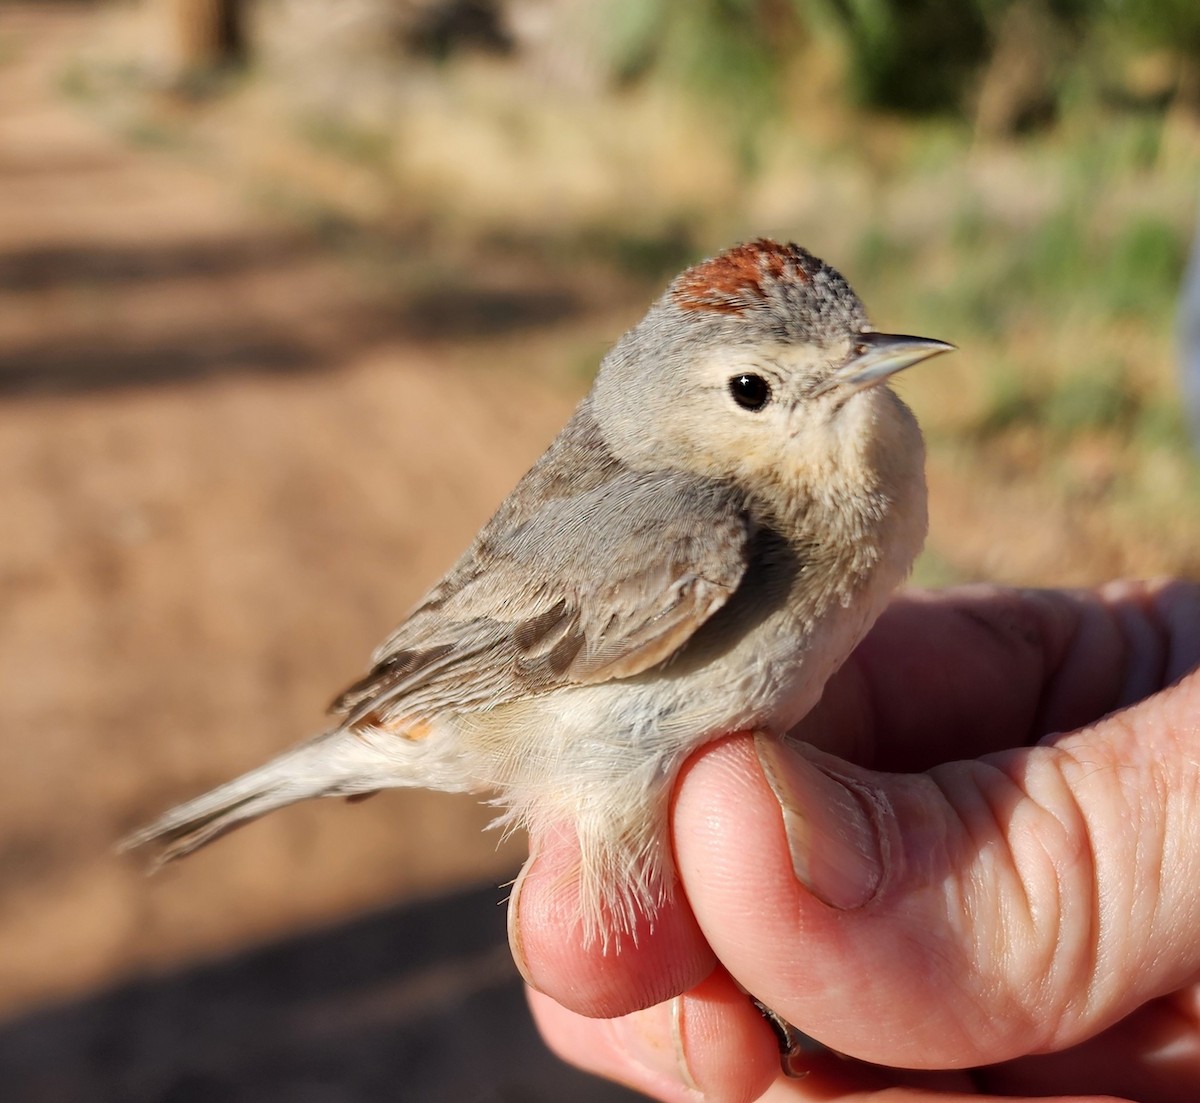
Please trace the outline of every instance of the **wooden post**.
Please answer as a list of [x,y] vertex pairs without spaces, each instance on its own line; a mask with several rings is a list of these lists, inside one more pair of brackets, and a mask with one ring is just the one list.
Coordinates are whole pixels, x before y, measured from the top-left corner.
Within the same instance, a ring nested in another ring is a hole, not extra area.
[[245,50],[244,29],[244,0],[149,0],[155,17],[164,35],[167,66],[175,76],[182,77],[211,70],[242,59]]

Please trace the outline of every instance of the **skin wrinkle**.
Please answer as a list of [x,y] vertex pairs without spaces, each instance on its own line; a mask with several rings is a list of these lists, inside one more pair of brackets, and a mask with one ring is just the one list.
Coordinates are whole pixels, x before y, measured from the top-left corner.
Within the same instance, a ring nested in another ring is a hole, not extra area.
[[[1137,866],[1146,868],[1154,883],[1150,895],[1150,913],[1147,920],[1152,930],[1171,929],[1170,917],[1165,908],[1165,898],[1169,889],[1165,871],[1172,866],[1170,851],[1174,834],[1169,828],[1171,819],[1170,808],[1178,803],[1172,799],[1173,788],[1156,762],[1150,770],[1150,791],[1153,795],[1153,806],[1168,809],[1168,815],[1157,823],[1157,829],[1152,844],[1148,847],[1144,832],[1139,832],[1137,839]],[[1152,971],[1160,968],[1165,951],[1161,950],[1147,962]],[[1146,862],[1143,854],[1147,851],[1158,858],[1157,863]],[[1184,801],[1182,806],[1194,808],[1195,804]],[[1177,932],[1173,942],[1177,941],[1181,932]]]
[[[1123,856],[1123,847],[1109,845],[1096,831],[1120,823],[1133,839],[1132,870],[1149,870],[1148,854],[1166,855],[1168,820],[1146,821],[1145,808],[1166,807],[1174,783],[1163,775],[1162,764],[1170,755],[1145,754],[1143,734],[1127,715],[1119,713],[1107,719],[1104,741],[1093,739],[1087,730],[1057,749],[1065,770],[1074,764],[1081,776],[1070,786],[1072,793],[1079,792],[1081,784],[1101,780],[1108,789],[1104,800],[1082,800],[1077,803],[1088,837],[1095,895],[1090,913],[1094,924],[1088,935],[1094,948],[1083,1016],[1094,1018],[1103,1007],[1110,1010],[1100,1018],[1114,1021],[1130,1009],[1122,1006],[1125,991],[1109,992],[1104,983],[1109,977],[1142,974],[1149,962],[1110,961],[1112,950],[1131,943],[1120,932],[1134,928],[1143,934],[1132,943],[1136,955],[1152,940],[1148,933],[1162,930],[1162,863],[1158,863],[1158,884],[1151,888],[1140,875],[1130,878],[1107,875],[1103,855],[1111,850]],[[1086,809],[1093,806],[1106,809],[1106,822],[1095,827],[1086,815]],[[1073,744],[1081,741],[1091,757],[1083,759]],[[1149,899],[1151,914],[1138,914]],[[1114,816],[1114,792],[1122,809]],[[1147,828],[1155,828],[1154,840],[1147,839]],[[1097,760],[1102,753],[1108,761]]]
[[[1028,878],[1025,863],[1014,861],[999,902],[1005,906],[1005,914],[999,914],[991,945],[985,945],[978,939],[983,930],[979,924],[967,933],[975,947],[975,961],[967,963],[976,983],[975,1002],[980,1014],[972,1034],[978,1044],[981,1030],[996,1019],[996,998],[1003,998],[1007,1007],[1003,1016],[1005,1046],[1011,1039],[1034,1049],[1048,1048],[1055,1041],[1047,1032],[1047,1006],[1061,987],[1053,979],[1062,944],[1061,901],[1064,894],[1061,879],[1055,879],[1055,901],[1049,906],[1039,906],[1038,898],[1044,894]],[[1010,808],[1032,800],[1037,809],[1063,826],[1054,812],[1032,796],[1008,768],[983,760],[966,764],[971,782],[970,790],[978,799],[977,812],[988,814],[988,826],[981,825],[949,798],[951,790],[962,794],[961,777],[941,770],[931,771],[950,809],[979,854],[997,840],[1007,853],[1016,856],[1010,844],[1014,834]],[[1005,981],[1013,976],[1013,963],[1026,956],[1009,945],[1009,936],[1015,932],[1040,933],[1039,912],[1052,918],[1054,925],[1051,938],[1037,937],[1028,942],[1036,951],[1036,967],[1021,970],[1028,982],[1020,986]],[[987,901],[989,886],[974,878],[971,889],[973,897]],[[1040,832],[1020,824],[1021,836],[1039,844]],[[976,909],[968,906],[948,914],[988,915],[988,908]],[[1001,961],[1001,968],[984,971],[986,962]],[[1051,867],[1057,868],[1050,851],[1041,848]],[[1006,890],[1019,887],[1019,897]]]
[[[1014,656],[1022,683],[1042,685],[1054,681],[1052,671],[1062,665],[1062,658],[1074,633],[1078,612],[1075,601],[1054,600],[1041,591],[1031,591],[1011,609],[1007,607],[1017,601],[979,587],[961,588],[964,601],[982,604],[985,611],[966,616],[964,609],[955,609],[946,625],[946,633],[963,641],[963,648],[991,658],[979,671],[979,677],[987,677],[990,669],[1004,665],[995,650]],[[887,667],[893,652],[868,645],[856,652],[838,678],[834,699],[838,707],[830,710],[827,720],[818,708],[814,729],[819,732],[839,721],[850,720],[837,725],[838,753],[875,768],[910,770],[927,768],[947,758],[909,758],[883,754],[855,723],[861,700],[870,694],[871,720],[881,732],[880,724],[887,724],[890,710],[879,706],[877,694],[889,692],[898,683]],[[1035,702],[1011,720],[1033,742],[1045,732],[1044,716],[1052,706]],[[937,670],[921,671],[925,692],[954,698],[962,696],[958,680],[937,686]],[[902,616],[893,624],[885,617],[884,638],[892,639],[908,617]],[[996,631],[992,622],[998,613],[1010,614],[1008,631]],[[953,755],[957,742],[948,738],[941,754]],[[898,715],[902,723],[911,724],[907,709],[900,708]],[[846,737],[847,727],[859,740],[852,745]],[[855,693],[845,681],[853,676]],[[978,632],[984,637],[977,644],[972,637]],[[1042,697],[1048,702],[1050,689]],[[1035,608],[1021,608],[1026,602]]]
[[[1071,925],[1058,921],[1054,961],[1070,956],[1066,968],[1071,978],[1057,986],[1076,1021],[1086,1020],[1096,1001],[1096,990],[1103,976],[1104,926],[1100,865],[1090,822],[1079,805],[1071,801],[1084,837],[1074,850],[1074,861],[1069,862],[1067,868],[1077,882],[1081,880],[1091,888],[1091,902],[1086,908],[1074,910],[1075,917],[1081,909],[1087,926],[1084,933],[1071,933]],[[1056,874],[1056,885],[1059,897],[1073,895],[1061,879],[1062,863],[1055,861],[1054,853],[1048,850],[1046,856]],[[1052,998],[1055,994],[1053,982],[1047,977],[1047,987]],[[1071,997],[1075,992],[1081,993],[1080,997]],[[1074,793],[1068,785],[1069,794],[1073,797]]]
[[[1078,789],[1067,776],[1070,766],[1079,760],[1061,747],[1044,747],[1031,752],[1042,759],[1033,777],[1040,782],[1058,781],[1051,796],[1066,799],[1048,800],[1026,787],[1026,798],[1059,827],[1062,836],[1041,848],[1052,874],[1056,900],[1046,909],[1055,919],[1055,938],[1049,959],[1041,1001],[1043,1018],[1058,1026],[1061,1016],[1046,1016],[1045,1007],[1056,1005],[1074,1021],[1085,1021],[1097,1004],[1097,987],[1106,973],[1102,965],[1105,926],[1098,845],[1093,826],[1086,813],[1086,803],[1078,800]],[[1075,887],[1081,884],[1091,889],[1088,906],[1080,908]],[[1073,933],[1081,911],[1088,928],[1082,936]],[[1044,832],[1033,829],[1027,833],[1031,842],[1041,843]],[[1064,912],[1070,907],[1069,921],[1064,922]],[[1071,998],[1074,992],[1082,993],[1081,998]]]
[[1144,698],[1166,683],[1170,646],[1170,633],[1158,617],[1152,592],[1143,584],[1121,583],[1103,587],[1101,595],[1115,615],[1117,624],[1126,641],[1124,659],[1126,670],[1119,699],[1120,706],[1130,705]]
[[[1056,709],[1062,712],[1062,704],[1054,700],[1065,688],[1077,691],[1082,686],[1088,686],[1096,695],[1087,705],[1086,713],[1091,723],[1100,721],[1119,706],[1121,689],[1129,663],[1129,640],[1118,626],[1117,619],[1107,604],[1097,605],[1091,602],[1079,603],[1079,617],[1062,662],[1048,682],[1047,707],[1043,722],[1047,730],[1069,731],[1077,726],[1078,706],[1062,715],[1055,715]],[[1115,652],[1120,656],[1115,662],[1110,656]]]
[[[979,945],[977,928],[961,932],[975,948],[974,961],[963,961],[961,950],[945,955],[946,973],[957,985],[963,985],[964,972],[969,978],[974,991],[974,1002],[979,1010],[978,1023],[985,1024],[991,1021],[996,994],[1001,991],[994,978],[988,976],[982,967],[983,962],[996,956]],[[959,835],[968,841],[969,848],[976,854],[983,850],[983,841],[958,802],[951,799],[951,794],[960,789],[950,769],[932,769],[928,774],[948,814],[959,826]],[[952,892],[955,898],[947,901],[947,918],[952,928],[958,916],[974,917],[978,912],[970,903],[983,895],[982,886],[974,876],[965,886],[958,878],[946,878],[943,891]],[[949,855],[944,864],[952,870],[958,864]],[[982,786],[973,786],[971,791],[982,799]],[[978,867],[973,860],[967,867],[973,873]],[[963,942],[956,940],[949,943],[955,947],[961,946]],[[928,946],[922,954],[928,956]]]
[[[1027,802],[1030,794],[1018,780],[1000,769],[991,777],[1003,777],[1013,788],[1003,792],[993,790],[990,781],[980,786],[983,803],[993,817],[992,825],[1012,859],[1012,878],[1006,878],[1008,890],[1002,892],[1003,911],[998,920],[998,956],[1002,964],[1000,971],[1002,977],[1012,976],[1016,962],[1033,958],[1033,967],[1024,966],[1024,983],[1008,993],[1010,1004],[1014,995],[1019,994],[1019,1004],[1028,1030],[1032,1030],[1038,1019],[1038,1010],[1045,1005],[1044,984],[1052,972],[1055,950],[1061,938],[1060,909],[1062,892],[1057,890],[1048,907],[1039,898],[1042,894],[1032,880],[1044,864],[1037,862],[1037,870],[1030,870],[1030,862],[1020,860],[1013,845],[1014,831],[1011,805],[1011,791],[1016,791]],[[1048,918],[1053,926],[1053,937],[1048,939],[1043,917]],[[1041,835],[1036,832],[1028,832],[1031,841],[1041,844]],[[1048,857],[1045,847],[1039,845],[1038,850],[1043,859]],[[1015,830],[1027,833],[1023,825]]]
[[[1078,605],[1072,603],[1067,609],[1050,601],[1042,591],[1026,590],[1021,594],[1024,598],[1023,607],[1038,609],[1041,615],[1037,618],[1038,634],[1038,649],[1041,656],[1043,675],[1039,682],[1042,687],[1033,715],[1033,724],[1030,730],[1029,743],[1036,743],[1054,729],[1047,720],[1051,712],[1051,700],[1055,695],[1073,647],[1079,635],[1081,615]],[[1051,620],[1061,621],[1069,609],[1070,624],[1061,635],[1052,630]]]
[[[1184,868],[1188,860],[1185,841],[1191,836],[1186,826],[1191,820],[1200,798],[1200,772],[1194,752],[1195,731],[1190,732],[1191,738],[1181,737],[1181,731],[1189,726],[1184,723],[1171,723],[1151,717],[1149,721],[1159,727],[1149,742],[1161,752],[1151,755],[1143,753],[1146,761],[1142,774],[1148,774],[1151,799],[1150,808],[1163,808],[1166,814],[1157,823],[1158,831],[1154,841],[1154,851],[1159,857],[1156,892],[1152,893],[1152,912],[1150,919],[1154,930],[1171,929],[1170,916],[1165,910],[1167,896],[1177,885],[1192,886],[1195,879],[1168,876],[1168,872]],[[1137,833],[1139,866],[1142,862],[1146,833],[1144,829]],[[1173,702],[1186,701],[1188,695],[1185,688],[1174,690],[1169,699]],[[1175,939],[1191,937],[1192,931],[1176,930]],[[1130,728],[1130,739],[1136,739],[1139,733]],[[1194,900],[1193,905],[1184,911],[1195,913],[1196,905]],[[1139,749],[1146,744],[1143,740],[1136,743]],[[1173,774],[1168,768],[1168,763],[1176,768]],[[1178,714],[1177,704],[1172,711]]]
[[[1017,652],[1020,644],[1037,647],[1044,642],[1041,633],[1022,632],[1017,616],[1012,616],[1010,622],[1001,625],[995,617],[985,615],[976,609],[966,606],[959,611],[960,616],[980,629],[984,635],[994,640],[1006,651]],[[1018,612],[1020,606],[1012,612]]]
[[1019,656],[1031,655],[1038,673],[1032,681],[1044,687],[1029,716],[1027,743],[1032,745],[1047,732],[1050,701],[1078,633],[1080,613],[1077,603],[1057,601],[1045,591],[1031,589],[1012,593],[1005,607],[1009,618],[1006,632],[998,628],[994,617],[979,613],[966,606],[958,614],[981,629],[987,637],[997,641],[1004,650]]

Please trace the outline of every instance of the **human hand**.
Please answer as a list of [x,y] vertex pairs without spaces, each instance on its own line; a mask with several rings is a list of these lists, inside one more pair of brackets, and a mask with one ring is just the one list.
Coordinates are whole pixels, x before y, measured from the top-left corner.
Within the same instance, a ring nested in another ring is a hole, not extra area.
[[[896,1100],[1111,1094],[1147,1101],[1195,1100],[1200,1083],[1200,673],[1187,674],[1200,664],[1200,587],[1178,584],[1114,584],[1093,593],[965,589],[900,597],[828,687],[822,703],[795,734],[809,745],[790,749],[742,734],[694,755],[677,786],[672,811],[675,856],[683,890],[638,941],[612,956],[585,946],[565,884],[575,853],[569,831],[532,840],[533,855],[512,895],[513,943],[540,1027],[552,1047],[569,1060],[665,1100],[854,1099],[892,1088]],[[804,1080],[782,1079],[773,1035],[742,988],[837,1053],[812,1054]]]

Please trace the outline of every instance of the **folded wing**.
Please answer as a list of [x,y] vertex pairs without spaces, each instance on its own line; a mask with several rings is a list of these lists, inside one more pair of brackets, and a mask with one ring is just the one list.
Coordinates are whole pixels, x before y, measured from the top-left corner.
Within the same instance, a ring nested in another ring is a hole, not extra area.
[[673,472],[639,473],[626,470],[584,493],[549,501],[515,525],[504,525],[502,514],[486,527],[459,563],[376,653],[374,668],[333,703],[344,725],[399,722],[449,711],[473,711],[567,685],[589,684],[636,675],[670,658],[729,598],[741,581],[749,556],[749,526],[738,495],[723,484]]

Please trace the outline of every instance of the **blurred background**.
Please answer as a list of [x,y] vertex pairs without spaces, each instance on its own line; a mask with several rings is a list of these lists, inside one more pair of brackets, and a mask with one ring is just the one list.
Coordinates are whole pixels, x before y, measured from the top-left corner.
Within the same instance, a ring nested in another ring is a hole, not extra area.
[[760,233],[797,240],[845,272],[882,328],[949,339],[962,351],[912,371],[900,384],[928,433],[932,525],[916,581],[1086,585],[1120,575],[1200,575],[1200,483],[1177,373],[1177,311],[1200,193],[1200,7],[1191,0],[142,0],[85,3],[0,3],[0,1076],[7,1098],[61,1100],[349,1099],[616,1100],[620,1093],[562,1070],[534,1040],[505,948],[503,898],[524,844],[480,834],[489,814],[469,800],[415,792],[290,809],[151,879],[111,843],[169,804],[221,781],[317,728],[329,698],[363,671],[369,651],[448,564],[565,419],[606,350],[682,265]]

